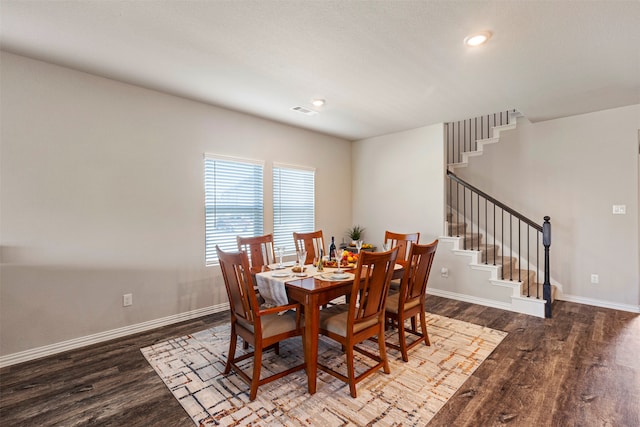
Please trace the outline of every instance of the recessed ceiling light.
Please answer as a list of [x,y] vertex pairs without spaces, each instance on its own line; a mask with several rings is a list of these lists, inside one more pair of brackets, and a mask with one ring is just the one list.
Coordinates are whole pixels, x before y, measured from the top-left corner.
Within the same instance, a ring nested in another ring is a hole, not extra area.
[[478,46],[488,41],[492,34],[491,32],[486,31],[484,32],[476,33],[468,36],[464,39],[464,43],[468,46],[473,47]]
[[325,100],[323,99],[313,99],[311,102],[313,106],[319,107],[323,106],[325,104]]

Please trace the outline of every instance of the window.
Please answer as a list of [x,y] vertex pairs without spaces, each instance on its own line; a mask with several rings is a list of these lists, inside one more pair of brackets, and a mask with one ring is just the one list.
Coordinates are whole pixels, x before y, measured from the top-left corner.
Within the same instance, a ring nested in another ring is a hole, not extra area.
[[286,247],[287,254],[295,251],[292,232],[310,232],[315,230],[315,169],[281,165],[276,163],[273,168],[274,247]]
[[264,216],[263,197],[263,163],[249,160],[237,159],[218,156],[205,155],[205,255],[206,265],[211,265],[218,262],[215,246],[219,245],[222,250],[237,250],[236,236],[255,236],[264,234],[263,220]]

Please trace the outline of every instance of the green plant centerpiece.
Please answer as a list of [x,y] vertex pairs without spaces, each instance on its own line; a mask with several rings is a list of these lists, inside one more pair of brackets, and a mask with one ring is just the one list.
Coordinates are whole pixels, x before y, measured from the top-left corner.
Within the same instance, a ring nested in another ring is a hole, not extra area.
[[355,246],[355,242],[362,239],[364,232],[365,228],[359,225],[354,225],[354,226],[348,229],[347,232],[348,237],[352,240],[350,246]]

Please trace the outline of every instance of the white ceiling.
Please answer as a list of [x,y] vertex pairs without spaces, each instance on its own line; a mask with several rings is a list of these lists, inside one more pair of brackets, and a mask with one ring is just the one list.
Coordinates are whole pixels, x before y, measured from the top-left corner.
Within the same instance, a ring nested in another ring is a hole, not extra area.
[[[168,1],[37,1],[0,0],[0,46],[3,50],[59,64],[87,72],[353,140],[515,108],[532,121],[536,121],[640,103],[640,1],[350,1],[304,0]],[[495,34],[487,45],[473,49],[462,45],[465,35],[485,29]],[[312,117],[291,110],[296,105],[320,111]],[[323,108],[311,107],[310,100],[316,96],[328,100]]]

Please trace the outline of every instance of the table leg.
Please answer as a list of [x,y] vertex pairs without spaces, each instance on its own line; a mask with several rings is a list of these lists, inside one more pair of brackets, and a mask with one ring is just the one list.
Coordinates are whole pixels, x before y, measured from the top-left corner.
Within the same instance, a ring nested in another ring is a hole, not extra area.
[[319,305],[316,296],[308,296],[307,304],[305,306],[305,358],[308,381],[308,390],[310,394],[314,394],[316,390],[317,367],[318,353],[319,316]]

